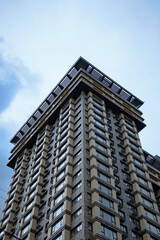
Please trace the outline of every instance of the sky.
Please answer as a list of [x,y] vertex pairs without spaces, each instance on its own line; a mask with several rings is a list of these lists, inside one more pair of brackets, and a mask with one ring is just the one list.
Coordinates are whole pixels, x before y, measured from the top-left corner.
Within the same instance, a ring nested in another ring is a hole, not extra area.
[[6,167],[12,146],[9,141],[60,80],[79,57],[83,57],[139,98],[145,102],[141,109],[147,126],[140,134],[142,147],[153,155],[160,155],[159,141],[160,125],[160,113],[159,109],[160,105],[160,55],[160,1],[156,0],[57,0],[28,0],[24,1],[16,0],[0,0],[0,144],[0,215],[3,208],[10,181],[12,174],[12,169]]

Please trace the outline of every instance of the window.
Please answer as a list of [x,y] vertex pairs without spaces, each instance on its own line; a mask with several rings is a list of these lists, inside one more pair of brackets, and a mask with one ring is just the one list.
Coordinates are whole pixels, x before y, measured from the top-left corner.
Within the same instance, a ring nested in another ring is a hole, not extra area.
[[137,143],[137,140],[131,136],[129,134],[128,136],[129,140],[135,142],[133,143]]
[[127,233],[127,227],[123,225],[121,225],[120,228],[121,229],[123,233]]
[[104,185],[100,183],[98,183],[98,188],[102,191],[111,196],[112,194],[112,190]]
[[110,177],[109,177],[102,173],[98,171],[98,177],[103,180],[109,183],[111,182]]
[[74,205],[82,199],[82,194],[80,194],[75,198],[73,199],[72,204],[73,205]]
[[150,192],[142,187],[140,185],[139,189],[140,187],[140,192],[150,197]]
[[73,166],[73,170],[79,166],[82,162],[81,159]]
[[142,240],[142,237],[138,234],[134,232],[132,232],[132,237],[137,240]]
[[103,146],[97,142],[96,143],[96,147],[100,150],[104,152],[107,152],[107,148]]
[[55,222],[57,223],[53,225],[52,228],[52,233],[54,234],[63,224],[63,219],[61,219],[57,222]]
[[106,140],[98,135],[96,133],[95,136],[96,140],[98,140],[104,144],[106,143]]
[[153,208],[153,203],[142,196],[141,195],[143,204],[147,205],[149,207]]
[[82,173],[81,169],[80,171],[77,172],[73,177],[73,181],[79,177]]
[[73,157],[74,158],[81,154],[81,149],[76,153],[75,154]]
[[59,203],[64,197],[64,191],[56,197],[54,201],[55,201],[55,205]]
[[30,227],[30,223],[26,225],[22,230],[22,235],[24,235],[28,230],[29,232]]
[[128,133],[134,136],[135,136],[135,133],[127,128]]
[[101,153],[97,151],[96,152],[96,156],[102,160],[106,162],[108,162],[108,158],[104,155]]
[[140,158],[140,154],[132,149],[132,154],[137,157]]
[[98,120],[103,121],[103,116],[101,114],[101,116],[98,114],[94,112],[94,115]]
[[101,225],[101,233],[105,236],[112,240],[117,240],[117,236],[116,232],[103,225]]
[[63,152],[59,157],[59,161],[61,161],[64,157],[66,155],[67,151]]
[[139,168],[135,166],[135,168],[136,172],[144,176],[145,176],[145,172]]
[[63,205],[59,205],[61,206],[59,207],[54,211],[53,216],[55,218],[60,214],[61,214],[64,209],[64,204],[61,204]]
[[132,143],[130,143],[131,147],[135,149],[137,151],[139,151],[139,147]]
[[53,239],[56,240],[62,240],[62,234],[60,235]]
[[80,208],[75,212],[73,213],[71,219],[72,217],[72,221],[76,218],[81,214],[82,214],[82,208]]
[[113,224],[115,224],[115,217],[111,214],[107,212],[102,209],[100,209],[100,216],[105,220]]
[[26,210],[30,209],[33,205],[34,203],[34,201],[32,201],[26,206]]
[[66,158],[57,168],[58,171],[64,167],[67,162]]
[[104,136],[105,136],[105,132],[97,127],[96,125],[95,128],[94,128],[96,132]]
[[57,193],[60,189],[62,189],[65,184],[65,180],[62,181],[62,182],[57,185],[55,189]]
[[99,109],[94,106],[93,106],[95,111],[100,114],[103,114],[103,111]]
[[124,212],[119,210],[118,212],[120,217],[124,219],[125,219],[125,213]]
[[57,181],[59,181],[65,174],[65,170],[63,170],[57,177]]
[[144,208],[145,214],[145,215],[155,221],[156,221],[156,215],[149,211],[145,209]]
[[95,124],[103,128],[104,128],[104,124],[98,121],[99,120],[94,120]]
[[74,228],[71,232],[71,237],[75,236],[76,234],[82,230],[82,224],[80,224]]
[[100,108],[102,108],[102,105],[96,101],[94,100],[93,104],[94,108],[96,106]]
[[79,146],[81,145],[81,139],[74,147],[74,149]]
[[139,166],[143,167],[143,166],[142,162],[141,162],[135,158],[133,156],[133,159],[134,163],[138,165]]
[[59,148],[59,152],[63,151],[66,147],[67,145],[67,141]]
[[148,229],[156,234],[160,235],[160,229],[154,225],[148,222]]
[[140,227],[140,225],[139,221],[132,217],[129,217],[130,222],[134,223],[136,226]]
[[81,181],[73,187],[72,191],[73,193],[77,190],[82,186],[82,182]]
[[103,170],[107,172],[109,172],[109,167],[99,161],[97,161],[97,166]]
[[146,186],[148,186],[147,181],[139,176],[137,176],[139,182],[145,185]]
[[32,211],[30,211],[24,218],[24,222],[25,222],[29,220],[32,214]]

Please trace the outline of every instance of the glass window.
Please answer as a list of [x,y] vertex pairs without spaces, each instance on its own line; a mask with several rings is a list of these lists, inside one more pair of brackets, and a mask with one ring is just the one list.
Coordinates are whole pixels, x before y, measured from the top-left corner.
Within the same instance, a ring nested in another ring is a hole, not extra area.
[[117,236],[116,232],[103,225],[101,225],[101,233],[108,238],[112,240],[117,240]]
[[65,170],[63,170],[57,177],[57,181],[59,181],[65,174]]
[[28,230],[29,232],[30,227],[30,223],[26,225],[22,230],[22,235],[24,235]]
[[74,228],[71,232],[71,237],[75,236],[76,234],[82,230],[82,224],[80,224]]
[[145,209],[144,208],[145,212],[145,215],[155,221],[156,221],[156,215],[149,211]]
[[24,222],[28,221],[32,215],[32,211],[30,211],[24,218]]
[[112,190],[104,185],[100,183],[98,183],[98,188],[102,191],[111,196],[112,194]]
[[64,204],[61,205],[55,210],[53,214],[53,218],[55,218],[60,214],[61,214],[64,209]]
[[150,197],[150,192],[142,187],[140,186],[139,185],[140,191],[140,192]]
[[121,229],[123,233],[127,233],[127,227],[123,225],[121,225],[120,228]]
[[109,172],[109,167],[99,161],[97,161],[97,166],[103,170],[107,172]]
[[80,208],[75,212],[73,213],[71,219],[72,217],[72,221],[76,218],[81,214],[82,214],[82,208]]
[[110,177],[109,177],[102,173],[98,171],[98,177],[103,180],[109,183],[111,182]]
[[81,169],[80,171],[79,171],[73,176],[73,180],[74,180],[79,177],[82,173]]
[[135,168],[136,172],[144,176],[145,176],[145,172],[139,168],[135,166]]
[[78,162],[75,162],[77,163],[73,166],[73,170],[79,166],[82,162],[81,158]]
[[54,201],[55,201],[55,205],[59,203],[64,197],[64,191],[56,197]]
[[143,166],[142,162],[141,162],[135,158],[133,158],[134,163],[142,167]]
[[139,176],[137,176],[139,182],[145,185],[146,186],[148,186],[147,181]]
[[138,234],[134,232],[132,232],[132,237],[137,240],[142,240],[142,237]]
[[95,128],[94,128],[96,132],[104,136],[105,136],[105,132],[97,127],[96,125]]
[[107,152],[107,148],[103,146],[97,142],[96,143],[96,147],[100,150],[104,152]]
[[65,182],[65,178],[62,182],[57,185],[55,189],[57,193],[60,189],[64,188],[63,187],[66,183]]
[[100,216],[105,220],[113,224],[115,224],[115,219],[114,215],[111,214],[107,212],[102,209],[100,209]]
[[61,161],[65,156],[67,152],[68,151],[64,151],[59,157],[59,161]]
[[81,181],[73,187],[72,191],[73,193],[77,190],[82,186],[82,182]]
[[148,229],[156,234],[160,235],[160,229],[154,225],[148,222]]
[[32,201],[26,206],[26,210],[30,209],[33,205],[34,203],[34,201]]
[[73,199],[72,204],[73,205],[74,205],[82,199],[82,194],[80,194],[75,198]]
[[105,144],[106,142],[106,140],[98,135],[96,134],[95,133],[95,138],[101,142]]
[[104,155],[101,153],[97,151],[96,152],[96,156],[102,160],[108,162],[108,158]]
[[57,168],[58,171],[64,167],[67,162],[66,158]]
[[52,227],[52,233],[55,233],[63,224],[63,219],[60,219],[59,221],[55,223]]
[[142,196],[141,195],[142,199],[142,202],[146,205],[152,208],[153,208],[153,203],[147,199]]
[[104,128],[104,124],[97,120],[94,120],[95,124],[103,128]]

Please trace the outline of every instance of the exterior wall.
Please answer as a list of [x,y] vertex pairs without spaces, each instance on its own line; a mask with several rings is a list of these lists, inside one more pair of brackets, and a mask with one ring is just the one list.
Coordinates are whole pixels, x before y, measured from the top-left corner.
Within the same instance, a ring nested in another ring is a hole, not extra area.
[[[56,117],[52,116],[52,122],[46,124],[29,147],[27,144],[25,150],[18,156],[14,170],[1,222],[1,227],[0,240],[13,240],[16,235],[19,239],[26,240],[43,240],[74,240],[81,239],[100,240],[115,239],[120,240],[125,239],[132,240],[136,239],[140,240],[159,239],[160,216],[157,197],[149,169],[144,156],[135,122],[121,111],[114,110],[110,105],[108,100],[100,96],[93,91],[79,91],[78,97],[70,97],[68,101],[64,103]],[[158,170],[154,170],[158,175]]]

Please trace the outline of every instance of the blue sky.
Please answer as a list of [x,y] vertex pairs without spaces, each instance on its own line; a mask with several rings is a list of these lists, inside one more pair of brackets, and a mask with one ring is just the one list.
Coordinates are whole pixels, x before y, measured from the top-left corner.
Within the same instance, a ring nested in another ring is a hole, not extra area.
[[156,0],[98,0],[60,0],[56,1],[52,0],[34,0],[18,1],[0,0],[0,143],[0,213],[3,207],[6,194],[1,188],[7,191],[12,172],[6,165],[9,154],[12,147],[9,141],[25,121],[77,59],[81,55],[124,87],[130,91],[145,102],[141,109],[147,126],[140,134],[143,148],[151,153],[160,155],[159,142],[160,125],[159,127],[160,111],[159,112],[160,99],[159,93],[160,85],[160,16],[159,12],[160,8],[160,1]]

